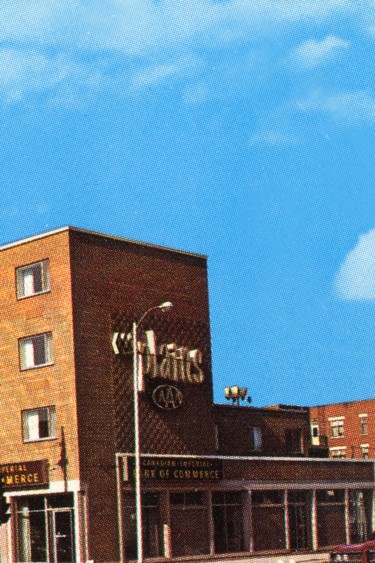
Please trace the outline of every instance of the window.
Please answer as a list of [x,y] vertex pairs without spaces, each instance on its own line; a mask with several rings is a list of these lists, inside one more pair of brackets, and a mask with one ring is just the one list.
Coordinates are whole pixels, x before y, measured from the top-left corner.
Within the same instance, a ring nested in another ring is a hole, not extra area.
[[53,360],[52,347],[52,333],[45,333],[20,339],[19,342],[20,366],[22,370],[38,367],[51,364]]
[[317,503],[320,504],[336,504],[334,503],[345,505],[345,491],[341,489],[332,490],[331,488],[327,490],[317,490],[316,493]]
[[294,454],[298,453],[302,453],[302,433],[301,429],[285,429],[285,440],[286,446],[288,453],[292,453]]
[[345,436],[344,435],[344,419],[343,417],[341,418],[329,419],[330,425],[330,434],[331,438],[336,438]]
[[368,459],[369,457],[369,444],[361,444],[360,446],[363,460],[364,459]]
[[23,298],[49,291],[50,287],[49,270],[49,260],[44,260],[39,262],[17,268],[16,272],[17,286],[17,298]]
[[346,447],[338,447],[336,448],[330,448],[331,458],[338,459],[345,459],[346,457]]
[[[159,493],[142,493],[142,502],[143,543],[144,557],[163,557],[164,553],[163,544],[163,527],[160,508],[161,502]],[[136,510],[134,493],[125,492],[123,497],[124,501],[124,540],[127,559],[137,559],[136,521],[135,516]]]
[[241,552],[244,548],[243,513],[242,500],[242,494],[239,492],[214,492],[212,495],[212,505],[214,529],[215,553]]
[[204,494],[200,491],[195,491],[193,492],[178,492],[170,494],[170,501],[171,505],[194,506],[204,506]]
[[23,441],[28,442],[37,441],[56,438],[56,411],[55,406],[46,407],[27,410],[22,411],[22,419]]
[[319,427],[317,423],[315,422],[314,421],[311,425],[311,429],[312,445],[315,446],[319,446],[320,444],[319,431]]
[[360,434],[363,435],[367,435],[368,433],[368,418],[367,414],[363,414],[365,415],[359,415],[360,425]]
[[13,525],[16,532],[16,551],[15,560],[32,562],[43,561],[74,561],[74,505],[72,492],[53,495],[39,495],[15,498],[15,507]]
[[250,450],[253,451],[261,451],[262,447],[262,432],[260,427],[250,427],[249,444]]

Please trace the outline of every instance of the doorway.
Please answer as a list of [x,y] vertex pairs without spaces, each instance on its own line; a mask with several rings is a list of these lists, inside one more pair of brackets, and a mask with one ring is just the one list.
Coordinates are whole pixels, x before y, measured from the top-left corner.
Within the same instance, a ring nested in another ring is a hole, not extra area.
[[74,525],[73,494],[62,494],[60,495],[45,495],[16,498],[16,541],[17,551],[16,560],[28,563],[75,563],[74,536]]

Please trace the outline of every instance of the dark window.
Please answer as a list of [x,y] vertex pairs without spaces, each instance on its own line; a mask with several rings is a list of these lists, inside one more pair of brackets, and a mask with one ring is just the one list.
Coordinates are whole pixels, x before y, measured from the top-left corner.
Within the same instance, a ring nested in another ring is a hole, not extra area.
[[299,429],[285,429],[285,438],[286,446],[288,453],[302,453],[302,431]]
[[254,504],[262,505],[271,504],[284,504],[284,495],[283,491],[273,490],[267,490],[263,491],[252,491],[252,500]]
[[[142,493],[142,512],[143,534],[143,547],[145,557],[162,557],[164,554],[162,536],[162,526],[160,514],[160,495],[156,493]],[[137,556],[136,531],[136,523],[135,514],[136,512],[134,495],[130,493],[124,493],[124,533],[126,557],[134,560]]]
[[212,493],[212,503],[214,526],[215,553],[241,552],[244,548],[244,537],[242,515],[242,494],[239,492]]
[[198,492],[175,493],[170,493],[170,503],[173,505],[191,505],[195,506],[200,505],[204,505],[204,497],[202,492],[196,491]]
[[344,490],[334,490],[328,489],[330,490],[321,490],[317,491],[317,501],[320,503],[344,503],[345,499],[345,494]]

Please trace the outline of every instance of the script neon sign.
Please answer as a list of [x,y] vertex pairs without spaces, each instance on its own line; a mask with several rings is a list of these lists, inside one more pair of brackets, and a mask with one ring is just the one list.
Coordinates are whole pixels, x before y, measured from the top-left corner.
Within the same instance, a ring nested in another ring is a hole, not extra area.
[[[150,379],[158,378],[165,379],[169,381],[196,384],[201,384],[204,380],[204,374],[201,366],[203,359],[200,349],[190,349],[183,346],[179,346],[175,343],[157,345],[156,336],[153,330],[145,331],[145,341],[138,341],[138,355],[139,365],[138,367],[140,376],[147,375]],[[132,334],[114,332],[112,340],[112,346],[115,354],[129,354],[133,352]]]

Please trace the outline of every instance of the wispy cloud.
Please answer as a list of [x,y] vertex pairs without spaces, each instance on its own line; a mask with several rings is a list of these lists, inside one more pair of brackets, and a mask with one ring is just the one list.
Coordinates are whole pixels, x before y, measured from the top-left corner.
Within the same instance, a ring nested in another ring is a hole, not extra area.
[[55,89],[55,94],[62,87],[72,80],[75,84],[84,83],[92,87],[100,81],[100,72],[97,68],[90,71],[87,65],[81,65],[64,55],[57,55],[53,57],[47,56],[35,50],[23,50],[11,48],[0,49],[0,94],[6,102],[10,103],[22,99],[26,93],[39,92],[50,89]]
[[29,0],[19,0],[15,2],[2,3],[0,10],[0,41],[32,41],[42,45],[68,45],[91,50],[104,49],[116,50],[129,54],[139,54],[150,48],[172,45],[200,34],[202,38],[207,38],[207,33],[213,32],[217,39],[225,40],[255,30],[268,23],[276,22],[283,23],[303,21],[314,19],[321,20],[339,12],[346,12],[355,9],[355,0],[301,0],[294,2],[287,0],[231,0],[220,2],[213,0],[192,0],[188,3],[177,0],[161,0],[157,2],[150,0],[92,0],[88,2],[84,0],[52,0],[36,3]]
[[[27,93],[56,89],[51,98],[53,103],[75,104],[75,90],[85,84],[96,84],[106,80],[105,73],[101,73],[98,61],[109,56],[117,60],[117,80],[129,81],[130,89],[138,90],[158,84],[174,77],[187,77],[192,69],[184,60],[194,44],[195,52],[213,51],[233,41],[252,44],[256,38],[274,35],[275,25],[280,32],[300,23],[319,23],[337,16],[355,14],[358,9],[358,0],[303,0],[294,3],[289,0],[194,0],[188,1],[172,0],[73,0],[40,2],[25,0],[3,2],[0,6],[0,39],[3,49],[0,53],[0,71],[4,73],[0,81],[0,94],[9,101],[22,99]],[[197,103],[205,99],[208,91],[212,92],[210,81],[206,80],[205,85],[185,90],[183,96],[186,103]],[[339,45],[334,46],[327,38],[327,45],[317,44],[315,50],[337,50]],[[129,77],[129,61],[143,67]],[[95,64],[99,71],[92,71]]]
[[297,108],[301,111],[318,111],[328,113],[336,121],[343,124],[361,124],[364,122],[375,122],[375,98],[367,91],[361,91],[330,93],[322,91],[314,91],[308,97],[297,102]]
[[172,62],[161,64],[156,64],[145,67],[134,74],[131,80],[131,87],[134,89],[140,89],[146,87],[154,86],[170,78],[190,74],[192,73],[200,67],[201,63],[200,58],[193,56],[184,56]]
[[348,47],[350,43],[336,36],[330,35],[319,41],[310,39],[300,44],[292,53],[291,59],[296,62],[299,67],[308,69],[316,67],[334,58],[338,51]]
[[298,141],[297,136],[277,130],[263,130],[253,134],[250,140],[250,146],[258,146],[278,146],[295,145]]
[[360,236],[356,245],[347,255],[335,279],[335,286],[338,296],[345,300],[375,300],[375,228],[367,233]]

